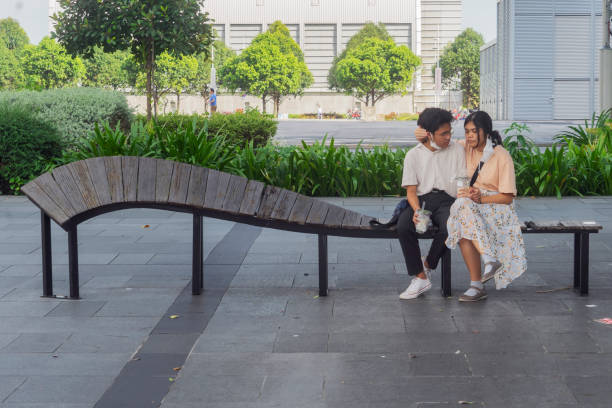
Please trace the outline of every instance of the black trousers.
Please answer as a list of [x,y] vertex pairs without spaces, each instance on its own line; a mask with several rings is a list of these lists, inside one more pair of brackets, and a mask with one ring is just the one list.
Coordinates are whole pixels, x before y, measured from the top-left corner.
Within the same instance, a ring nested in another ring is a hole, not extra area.
[[[433,224],[439,229],[435,235],[428,255],[426,259],[428,264],[431,269],[435,269],[446,248],[445,241],[448,235],[447,230],[447,223],[450,213],[450,208],[456,199],[442,191],[428,193],[419,197],[419,202],[421,206],[425,200],[426,204],[426,209],[432,212],[431,217]],[[413,222],[414,211],[410,206],[400,214],[397,226],[400,244],[402,249],[409,275],[415,276],[423,271],[423,264],[415,226]]]

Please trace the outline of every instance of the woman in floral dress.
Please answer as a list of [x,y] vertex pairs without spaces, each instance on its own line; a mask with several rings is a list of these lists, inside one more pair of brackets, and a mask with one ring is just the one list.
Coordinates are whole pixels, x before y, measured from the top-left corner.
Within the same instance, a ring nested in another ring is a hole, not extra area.
[[[471,177],[479,167],[477,178],[471,187],[462,189],[451,209],[447,225],[448,233],[446,244],[449,248],[454,248],[458,243],[470,274],[471,283],[469,289],[458,299],[462,301],[477,301],[487,298],[484,283],[491,279],[495,279],[496,289],[502,289],[525,272],[527,265],[521,229],[514,207],[514,198],[517,194],[513,161],[508,151],[503,148],[501,136],[492,129],[492,120],[485,111],[478,111],[469,115],[464,121],[467,176]],[[481,255],[484,262],[484,275],[481,270]]]

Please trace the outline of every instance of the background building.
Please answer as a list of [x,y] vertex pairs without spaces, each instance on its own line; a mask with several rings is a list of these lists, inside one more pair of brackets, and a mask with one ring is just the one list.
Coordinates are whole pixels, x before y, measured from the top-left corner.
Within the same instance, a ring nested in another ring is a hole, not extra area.
[[585,119],[598,109],[599,92],[599,49],[602,45],[601,27],[602,21],[601,13],[602,7],[601,0],[498,0],[498,34],[496,42],[481,47],[481,108],[489,112],[498,120],[550,120]]
[[[293,37],[303,50],[306,62],[314,77],[314,84],[302,97],[285,99],[281,106],[281,112],[303,113],[316,111],[316,107],[319,103],[325,112],[345,112],[358,103],[354,98],[333,92],[328,89],[327,78],[333,59],[343,51],[350,38],[362,28],[366,22],[383,23],[397,44],[406,45],[423,60],[423,66],[416,75],[411,88],[406,96],[388,98],[376,104],[378,112],[415,112],[435,103],[434,81],[431,70],[442,48],[461,32],[462,20],[462,0],[207,0],[204,4],[212,19],[220,39],[233,49],[239,51],[247,47],[255,36],[266,30],[273,21],[280,20],[288,27]],[[453,94],[454,100],[449,103],[447,91],[442,96],[440,103],[444,107],[460,105],[460,95]],[[234,108],[243,100],[231,101]],[[253,105],[261,104],[256,99],[251,99]]]
[[[314,113],[320,104],[324,112],[344,113],[355,106],[362,107],[356,98],[332,92],[328,89],[327,76],[334,57],[341,53],[351,37],[368,22],[383,23],[397,44],[408,46],[423,62],[405,96],[389,97],[377,103],[377,113],[402,112],[416,112],[435,104],[434,82],[432,68],[445,45],[452,41],[461,32],[463,15],[462,0],[205,0],[204,7],[209,14],[219,38],[229,47],[239,52],[248,46],[254,37],[266,30],[271,23],[280,20],[288,27],[293,37],[303,50],[306,62],[314,77],[314,84],[302,97],[284,97],[280,109],[280,113]],[[236,95],[221,95],[219,99],[220,111],[232,111],[249,105],[261,107],[261,102],[258,98]],[[447,108],[459,107],[461,103],[461,93],[443,91],[438,105]],[[202,98],[185,96],[181,100],[182,111],[202,111]],[[57,0],[49,0],[49,15],[58,11]],[[130,98],[131,103],[140,104],[137,98]],[[53,31],[53,20],[49,21],[49,31]]]

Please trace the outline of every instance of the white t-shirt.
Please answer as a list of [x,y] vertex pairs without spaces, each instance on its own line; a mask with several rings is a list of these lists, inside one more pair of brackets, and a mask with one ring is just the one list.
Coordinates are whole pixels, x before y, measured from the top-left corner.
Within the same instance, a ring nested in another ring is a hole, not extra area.
[[467,176],[466,171],[465,148],[452,140],[447,148],[433,152],[421,143],[407,152],[404,161],[402,184],[403,188],[413,185],[417,185],[417,195],[421,196],[430,192],[435,188],[446,191],[449,195],[456,197],[457,191],[455,178],[458,176]]

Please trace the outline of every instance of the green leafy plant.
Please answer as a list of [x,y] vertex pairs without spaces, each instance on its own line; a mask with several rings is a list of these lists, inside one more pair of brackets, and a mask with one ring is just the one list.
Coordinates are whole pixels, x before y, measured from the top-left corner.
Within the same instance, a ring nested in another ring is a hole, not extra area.
[[612,152],[612,109],[608,109],[598,114],[593,112],[590,122],[587,120],[584,121],[584,125],[568,126],[568,130],[562,132],[555,136],[554,140],[559,143],[564,143],[566,144],[571,141],[577,145],[593,145],[601,138],[606,139],[605,142],[609,148],[610,147],[608,151]]
[[61,155],[62,149],[61,139],[58,130],[51,124],[37,117],[30,111],[22,106],[0,103],[0,190],[5,194],[18,194],[21,186],[33,178],[41,174],[49,161]]
[[68,88],[64,89],[48,90],[38,92],[34,91],[0,92],[0,103],[17,104],[34,113],[36,117],[53,125],[59,132],[65,142],[69,145],[90,134],[96,123],[110,122],[111,127],[119,126],[125,131],[129,130],[133,115],[124,95],[117,91],[89,88]]

